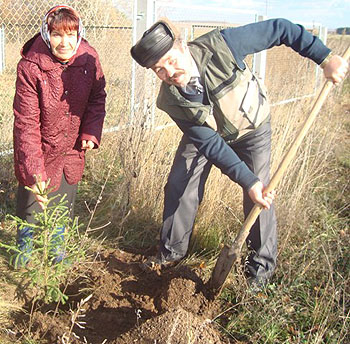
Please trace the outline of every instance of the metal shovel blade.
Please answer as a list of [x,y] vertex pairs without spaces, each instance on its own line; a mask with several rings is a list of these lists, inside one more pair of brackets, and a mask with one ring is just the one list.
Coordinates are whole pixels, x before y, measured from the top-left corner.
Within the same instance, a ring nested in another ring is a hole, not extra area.
[[232,253],[232,248],[226,245],[225,245],[221,251],[217,260],[210,280],[208,284],[212,290],[216,293],[220,291],[235,262],[237,258],[237,254]]

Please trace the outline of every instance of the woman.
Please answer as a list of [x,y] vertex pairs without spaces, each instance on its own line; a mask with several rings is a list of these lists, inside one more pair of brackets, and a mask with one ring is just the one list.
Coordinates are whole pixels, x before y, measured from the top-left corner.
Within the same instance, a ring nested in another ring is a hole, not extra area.
[[[105,113],[105,81],[97,53],[81,35],[83,28],[78,13],[72,8],[65,5],[59,5],[50,9],[44,17],[40,32],[25,44],[21,52],[22,57],[17,66],[16,92],[14,99],[14,156],[15,174],[19,182],[17,201],[17,216],[30,223],[34,223],[33,212],[38,212],[45,207],[47,199],[40,194],[39,189],[53,188],[51,196],[67,194],[68,206],[72,209],[77,189],[77,184],[82,177],[84,166],[85,152],[99,147]],[[26,252],[30,251],[31,228],[26,227],[18,232],[18,244],[21,251]],[[24,186],[29,186],[34,189],[35,193],[28,191]]]

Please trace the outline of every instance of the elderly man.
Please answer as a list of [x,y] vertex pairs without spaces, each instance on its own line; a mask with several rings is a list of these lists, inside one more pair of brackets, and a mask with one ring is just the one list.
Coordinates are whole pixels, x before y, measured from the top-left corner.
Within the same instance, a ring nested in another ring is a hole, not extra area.
[[275,269],[277,252],[277,236],[275,212],[272,204],[274,193],[266,193],[264,188],[269,182],[269,173],[271,142],[270,112],[264,85],[249,69],[244,60],[248,55],[283,44],[320,65],[326,78],[337,84],[344,78],[347,71],[347,62],[339,56],[335,55],[318,39],[301,26],[284,19],[272,19],[235,28],[220,30],[216,29],[186,44],[180,37],[176,28],[169,21],[158,21],[144,33],[142,37],[131,49],[132,56],[141,66],[152,69],[162,81],[156,105],[171,117],[184,134],[179,144],[165,190],[163,221],[160,237],[160,247],[158,256],[150,259],[148,264],[165,266],[170,262],[177,262],[186,255],[198,207],[203,197],[204,187],[212,165],[216,166],[233,181],[239,184],[243,189],[243,203],[245,217],[256,203],[265,208],[252,228],[247,240],[247,244],[250,251],[245,268],[249,283],[267,284]]

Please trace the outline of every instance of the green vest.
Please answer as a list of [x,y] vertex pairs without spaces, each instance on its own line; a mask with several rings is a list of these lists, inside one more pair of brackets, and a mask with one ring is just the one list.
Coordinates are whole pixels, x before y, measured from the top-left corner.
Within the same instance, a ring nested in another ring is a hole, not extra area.
[[268,118],[270,111],[265,88],[263,84],[254,76],[247,66],[244,70],[240,68],[218,29],[216,29],[189,43],[190,52],[196,63],[200,73],[201,79],[206,89],[210,105],[190,101],[183,97],[176,87],[162,82],[157,100],[157,107],[169,114],[174,119],[186,120],[201,125],[205,123],[214,129],[227,141],[233,141],[254,130]]

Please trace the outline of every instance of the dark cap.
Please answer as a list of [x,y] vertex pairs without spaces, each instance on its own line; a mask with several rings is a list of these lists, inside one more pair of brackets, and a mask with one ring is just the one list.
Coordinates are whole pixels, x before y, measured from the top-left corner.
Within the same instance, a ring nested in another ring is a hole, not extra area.
[[131,48],[131,54],[135,61],[139,64],[144,67],[149,68],[153,65],[172,48],[175,40],[175,37],[173,32],[167,23],[163,21],[159,21],[154,24],[146,31],[144,33],[140,40]]

